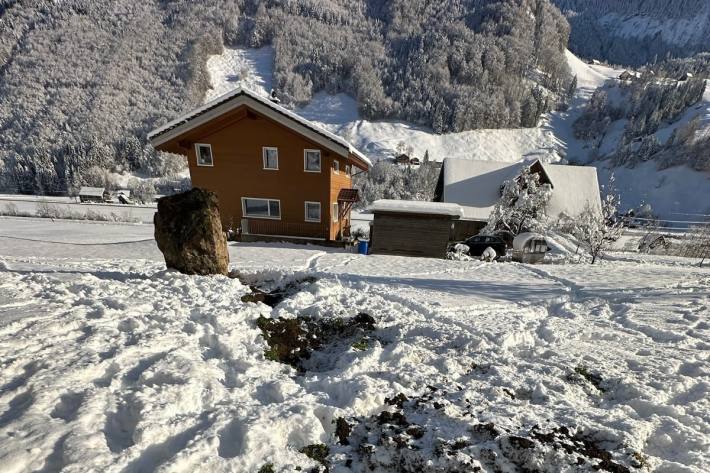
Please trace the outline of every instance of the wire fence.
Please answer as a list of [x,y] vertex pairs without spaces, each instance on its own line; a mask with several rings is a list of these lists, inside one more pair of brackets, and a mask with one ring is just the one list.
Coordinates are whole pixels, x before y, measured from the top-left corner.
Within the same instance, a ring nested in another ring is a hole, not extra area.
[[677,213],[673,215],[683,215],[690,218],[685,220],[677,219],[659,219],[634,217],[628,220],[628,226],[641,234],[637,250],[648,253],[675,256],[699,260],[699,265],[707,264],[710,260],[710,215],[689,213],[683,214]]
[[687,232],[681,249],[680,256],[701,260],[699,264],[701,267],[706,261],[710,259],[710,223],[706,223],[701,225],[695,225]]

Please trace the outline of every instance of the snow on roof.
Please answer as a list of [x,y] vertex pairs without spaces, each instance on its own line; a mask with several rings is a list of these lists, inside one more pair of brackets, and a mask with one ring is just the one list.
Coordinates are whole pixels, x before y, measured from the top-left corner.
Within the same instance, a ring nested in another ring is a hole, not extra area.
[[[486,221],[495,205],[499,200],[501,188],[504,182],[517,176],[523,166],[534,164],[529,162],[517,163],[507,163],[446,158],[443,167],[443,187],[442,202],[461,204],[464,211],[463,219]],[[601,205],[597,175],[595,167],[561,165],[540,163],[552,184],[553,190],[547,209],[548,216],[557,217],[564,214],[573,217],[582,213],[588,205],[594,209],[601,210]]]
[[236,89],[224,94],[152,131],[148,135],[149,140],[153,141],[165,133],[180,128],[183,132],[195,127],[190,123],[198,117],[224,104],[240,97],[247,97],[271,109],[346,149],[370,167],[373,163],[363,154],[343,138],[308,120],[263,96],[242,86]]
[[463,217],[463,209],[460,205],[456,204],[436,202],[399,200],[382,199],[374,202],[368,209],[373,212],[384,212],[407,213],[418,214],[441,215],[446,215],[459,218]]
[[445,158],[443,166],[443,202],[460,204],[464,209],[464,219],[486,221],[500,197],[500,192],[503,181],[516,177],[523,163],[507,163],[492,161],[484,161],[450,158]]
[[79,195],[84,196],[89,196],[102,197],[104,193],[104,188],[98,187],[93,187],[85,186],[80,189]]
[[597,212],[601,212],[601,200],[596,167],[589,166],[574,166],[542,163],[543,167],[553,185],[552,195],[546,209],[549,216],[555,217],[565,215],[572,217],[580,215],[588,207]]

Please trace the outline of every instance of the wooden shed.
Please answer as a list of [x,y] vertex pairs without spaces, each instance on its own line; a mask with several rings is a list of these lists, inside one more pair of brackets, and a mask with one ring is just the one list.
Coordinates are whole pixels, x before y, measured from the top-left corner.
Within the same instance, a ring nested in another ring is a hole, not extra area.
[[100,187],[96,187],[82,186],[79,192],[79,196],[80,202],[84,203],[88,202],[99,203],[103,202],[108,199],[109,195],[104,188]]
[[370,208],[374,215],[371,231],[371,253],[376,254],[382,254],[445,258],[454,220],[460,219],[463,214],[463,209],[457,204],[433,202],[386,200],[379,200],[374,202]]

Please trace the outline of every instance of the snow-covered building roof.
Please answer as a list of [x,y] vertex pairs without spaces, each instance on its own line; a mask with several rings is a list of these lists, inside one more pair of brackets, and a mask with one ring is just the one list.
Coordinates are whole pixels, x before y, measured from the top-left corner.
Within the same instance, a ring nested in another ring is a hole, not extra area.
[[183,115],[150,132],[148,137],[152,144],[156,147],[225,113],[245,104],[268,117],[308,137],[327,148],[345,157],[351,154],[358,160],[367,167],[373,165],[369,159],[343,138],[304,118],[269,99],[243,87],[239,87]]
[[594,211],[601,212],[601,205],[600,192],[596,168],[591,166],[574,166],[542,163],[542,165],[553,187],[552,193],[546,209],[549,216],[554,217],[565,215],[575,217],[583,213],[588,206]]
[[600,195],[596,167],[547,164],[539,161],[520,163],[504,163],[500,162],[445,158],[442,170],[442,185],[441,202],[461,204],[464,212],[463,219],[482,221],[486,221],[501,195],[501,191],[504,181],[514,178],[519,174],[523,166],[532,166],[538,163],[552,186],[552,194],[546,210],[549,217],[557,217],[567,215],[573,217],[582,213],[587,206],[597,210],[601,209]]
[[517,175],[522,164],[518,163],[513,164],[490,161],[482,161],[450,158],[446,158],[442,167],[443,179],[443,187],[442,202],[460,204],[463,208],[464,214],[462,218],[470,220],[487,220],[493,208],[500,198],[500,190],[504,181],[513,178]]
[[464,211],[462,207],[457,204],[436,202],[418,201],[398,200],[382,199],[373,202],[369,208],[370,212],[381,212],[404,213],[432,215],[441,215],[459,218],[463,217]]
[[80,196],[103,197],[104,193],[104,188],[100,187],[94,187],[84,186],[80,188],[79,194]]

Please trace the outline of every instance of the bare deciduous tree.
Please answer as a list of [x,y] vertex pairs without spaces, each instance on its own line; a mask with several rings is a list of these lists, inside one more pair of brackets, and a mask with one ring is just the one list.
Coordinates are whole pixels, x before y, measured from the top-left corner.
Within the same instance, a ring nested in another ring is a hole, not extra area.
[[620,203],[620,198],[613,186],[614,180],[613,174],[607,187],[608,192],[602,200],[601,210],[588,206],[582,214],[574,221],[571,232],[577,240],[589,253],[591,257],[591,265],[604,255],[609,246],[620,237],[623,230],[623,220],[617,215]]

